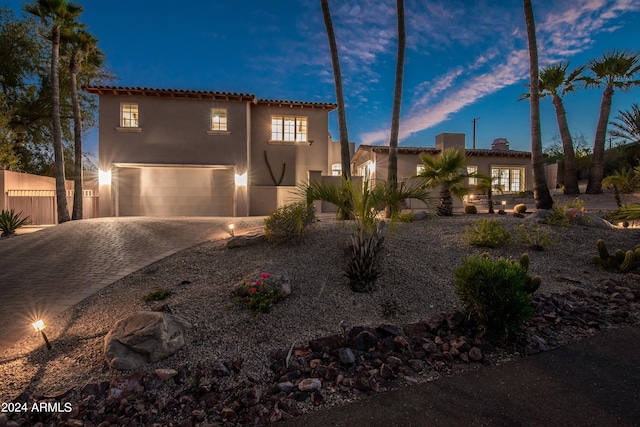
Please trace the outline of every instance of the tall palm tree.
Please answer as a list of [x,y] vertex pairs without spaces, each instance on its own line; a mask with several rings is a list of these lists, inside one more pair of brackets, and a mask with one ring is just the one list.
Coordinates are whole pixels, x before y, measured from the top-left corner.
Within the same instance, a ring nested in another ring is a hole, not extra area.
[[82,148],[82,117],[79,100],[77,79],[78,73],[85,65],[90,66],[99,67],[103,61],[103,54],[97,47],[97,39],[87,31],[78,29],[68,34],[70,85],[70,91],[73,109],[74,119],[74,195],[72,215],[72,220],[83,219],[83,168],[82,159],[83,155]]
[[615,118],[618,122],[609,122],[614,128],[609,131],[609,135],[612,137],[621,139],[626,142],[640,142],[640,106],[635,102],[631,107],[631,111],[625,110],[618,110],[619,115]]
[[539,75],[537,43],[533,11],[531,0],[523,0],[524,13],[526,26],[530,61],[530,93],[531,137],[532,167],[534,186],[534,197],[537,209],[550,209],[553,205],[553,201],[546,182],[544,160],[542,149],[539,100]]
[[468,193],[468,189],[464,184],[465,179],[471,177],[475,177],[475,173],[468,173],[466,167],[469,161],[463,150],[455,148],[449,148],[436,155],[431,155],[424,153],[419,156],[424,164],[424,170],[416,176],[424,180],[425,184],[428,188],[440,188],[440,204],[437,209],[439,215],[446,216],[451,216],[453,213],[453,205],[452,194],[460,199]]
[[51,69],[50,73],[52,97],[52,109],[51,113],[53,142],[55,165],[56,194],[58,222],[62,223],[70,220],[66,197],[64,163],[60,114],[59,58],[61,32],[78,24],[76,20],[83,10],[82,6],[70,3],[65,0],[35,0],[34,4],[26,4],[23,10],[41,19],[44,24],[50,28],[51,52]]
[[569,62],[562,62],[542,69],[539,76],[541,97],[548,96],[552,96],[552,102],[555,108],[558,127],[563,147],[564,167],[564,195],[571,195],[579,194],[577,174],[577,163],[575,153],[573,147],[573,142],[567,121],[566,112],[563,103],[562,97],[575,90],[575,85],[585,67],[583,66],[576,69],[567,75]]
[[336,97],[338,113],[338,121],[340,138],[342,175],[345,179],[349,180],[351,176],[350,169],[350,155],[348,134],[342,82],[337,45],[334,31],[329,7],[328,0],[320,0],[329,43],[336,89]]
[[398,48],[393,105],[391,127],[389,146],[388,175],[387,182],[392,189],[397,187],[397,154],[398,140],[400,121],[400,114],[402,94],[403,75],[405,52],[406,38],[404,14],[404,0],[397,0],[398,41]]
[[613,96],[615,90],[625,91],[640,84],[640,80],[637,75],[640,70],[640,54],[617,50],[605,54],[600,59],[592,59],[587,65],[590,75],[584,78],[586,85],[592,87],[604,87],[594,142],[592,159],[586,193],[591,194],[598,194],[602,192],[602,182],[604,175],[604,153],[607,128]]

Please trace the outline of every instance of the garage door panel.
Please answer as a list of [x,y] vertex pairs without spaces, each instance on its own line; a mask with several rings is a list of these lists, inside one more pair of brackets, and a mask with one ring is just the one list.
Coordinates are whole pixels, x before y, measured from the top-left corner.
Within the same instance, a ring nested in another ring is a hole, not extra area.
[[118,175],[119,189],[119,214],[123,216],[130,215],[155,216],[233,216],[234,193],[235,188],[232,170],[218,170],[203,168],[172,168],[142,167],[140,168],[120,168]]

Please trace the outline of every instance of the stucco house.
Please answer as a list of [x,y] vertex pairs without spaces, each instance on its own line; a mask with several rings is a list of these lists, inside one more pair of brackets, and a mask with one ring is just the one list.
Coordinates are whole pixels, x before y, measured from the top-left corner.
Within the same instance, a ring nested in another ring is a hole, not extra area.
[[[423,163],[419,157],[421,153],[436,154],[442,150],[455,147],[462,148],[470,159],[468,170],[490,176],[498,177],[505,193],[516,193],[533,190],[532,168],[530,152],[511,150],[506,138],[499,138],[494,140],[491,149],[465,149],[465,134],[457,133],[443,133],[436,136],[435,148],[429,147],[398,147],[398,180],[409,179],[421,171]],[[387,180],[389,146],[382,146],[360,145],[352,159],[352,172],[358,176],[367,176],[373,180]],[[477,180],[470,177],[468,184],[472,192]]]
[[129,87],[96,86],[84,88],[87,93],[99,95],[99,132],[100,216],[234,216],[263,215],[292,200],[295,185],[312,177],[340,175],[340,144],[332,140],[328,131],[328,113],[337,107],[332,103],[304,102],[260,99],[251,94]]

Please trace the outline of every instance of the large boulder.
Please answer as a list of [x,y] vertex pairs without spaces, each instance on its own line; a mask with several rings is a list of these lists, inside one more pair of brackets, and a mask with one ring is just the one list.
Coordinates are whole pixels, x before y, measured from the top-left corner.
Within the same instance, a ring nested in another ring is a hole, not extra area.
[[192,326],[186,320],[164,312],[138,312],[126,318],[119,321],[105,337],[104,352],[110,367],[120,370],[132,370],[137,369],[146,364],[156,362],[172,355],[184,345],[184,339],[183,332]]
[[[593,228],[604,229],[614,229],[617,227],[604,219],[594,214],[587,212],[585,212],[573,215],[570,210],[566,210],[566,214],[570,224]],[[532,222],[546,223],[548,217],[552,215],[552,210],[538,209],[525,220]]]

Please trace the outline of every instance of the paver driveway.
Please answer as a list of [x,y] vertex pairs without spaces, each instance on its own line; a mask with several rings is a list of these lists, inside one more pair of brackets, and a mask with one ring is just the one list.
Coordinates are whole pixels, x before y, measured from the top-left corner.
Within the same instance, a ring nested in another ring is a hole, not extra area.
[[238,232],[263,226],[263,217],[237,218],[164,218],[130,217],[126,218],[102,218],[69,222],[33,233],[7,238],[0,240],[0,351],[4,350],[32,331],[30,324],[35,316],[51,318],[121,278],[143,267],[177,252],[205,241],[228,237],[228,223],[234,223]]

